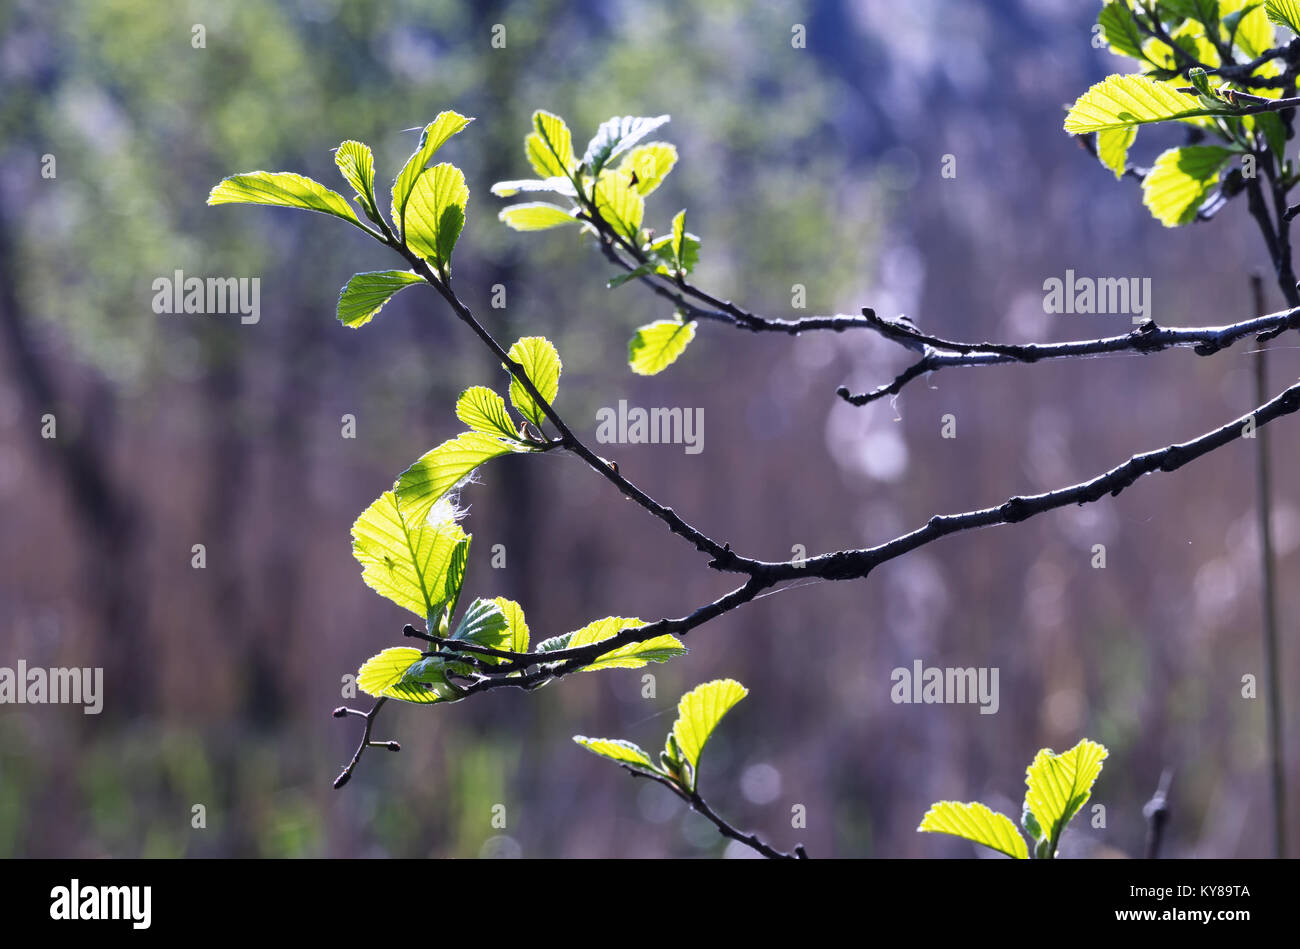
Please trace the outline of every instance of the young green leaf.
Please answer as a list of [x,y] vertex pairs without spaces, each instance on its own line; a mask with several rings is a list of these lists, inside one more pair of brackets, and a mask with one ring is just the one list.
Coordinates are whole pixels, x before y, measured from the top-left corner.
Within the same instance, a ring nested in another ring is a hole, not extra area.
[[1055,856],[1061,833],[1067,823],[1090,797],[1091,789],[1102,768],[1102,763],[1108,754],[1107,748],[1085,738],[1071,749],[1058,755],[1047,749],[1040,750],[1026,772],[1027,791],[1025,802],[1050,844],[1049,855]]
[[504,401],[500,395],[486,386],[474,386],[465,390],[458,400],[456,407],[457,418],[475,430],[512,439],[518,441],[518,433],[507,411]]
[[[521,365],[525,373],[541,397],[548,403],[553,403],[557,395],[562,366],[560,358],[553,344],[545,337],[524,337],[515,342],[508,354],[510,359]],[[545,413],[519,381],[512,374],[509,392],[511,402],[519,413],[540,429],[545,420]]]
[[376,592],[425,619],[431,633],[435,631],[438,616],[448,603],[454,601],[462,584],[469,537],[457,523],[450,504],[432,512],[432,516],[415,519],[404,517],[393,491],[387,491],[371,504],[352,525],[352,553],[363,566],[363,581]]
[[689,274],[698,263],[701,244],[700,238],[685,231],[684,222],[685,210],[683,209],[672,219],[672,245],[673,255],[677,263],[678,270],[684,274]]
[[497,597],[493,600],[501,610],[507,622],[507,635],[500,647],[505,650],[518,653],[524,653],[528,651],[530,639],[530,631],[525,618],[524,613],[517,602],[501,597]]
[[395,491],[397,502],[407,523],[417,523],[426,516],[434,505],[484,462],[512,451],[527,451],[532,449],[517,442],[507,442],[503,438],[483,432],[464,433],[435,447],[420,458],[399,477]]
[[499,605],[493,600],[476,598],[467,608],[455,631],[450,638],[457,639],[495,648],[503,641],[508,630],[508,624],[505,616]]
[[1106,129],[1097,132],[1097,149],[1099,161],[1114,173],[1117,179],[1122,178],[1126,169],[1127,152],[1137,134],[1137,126],[1122,126],[1122,127]]
[[636,245],[640,245],[640,229],[644,216],[644,198],[632,183],[630,175],[620,170],[612,170],[601,176],[596,185],[594,195],[595,208],[601,217],[617,232]]
[[657,260],[652,260],[627,272],[618,275],[610,279],[607,283],[607,289],[614,289],[638,278],[658,272],[662,266]]
[[421,650],[411,647],[391,647],[372,657],[365,662],[358,673],[357,684],[361,690],[375,696],[382,695],[385,690],[399,682],[410,667],[422,657]]
[[1160,155],[1142,183],[1143,201],[1154,217],[1167,227],[1183,225],[1194,219],[1197,211],[1217,182],[1219,173],[1234,153],[1226,148],[1215,146],[1187,146],[1167,150]]
[[341,292],[337,308],[338,319],[346,326],[356,328],[369,322],[397,292],[412,284],[422,282],[423,278],[410,271],[381,271],[356,274],[350,279]]
[[357,687],[371,696],[381,696],[418,704],[426,704],[459,698],[463,691],[447,680],[441,668],[441,660],[430,660],[421,656],[420,650],[410,647],[391,647],[369,659],[358,672]]
[[593,753],[615,761],[653,771],[657,770],[647,753],[634,743],[619,739],[591,738],[583,736],[574,736],[573,740]]
[[1142,52],[1143,36],[1126,0],[1110,0],[1101,11],[1096,22],[1102,27],[1104,36],[1114,54],[1127,56],[1137,59],[1145,59]]
[[499,212],[499,219],[515,230],[522,231],[544,230],[569,224],[575,224],[579,221],[567,210],[546,202],[527,202],[506,207]]
[[636,374],[653,375],[662,371],[679,357],[696,335],[694,321],[684,323],[679,320],[661,320],[639,328],[629,343],[629,365]]
[[670,118],[667,114],[652,118],[625,116],[611,118],[600,125],[596,134],[589,143],[583,157],[583,164],[590,175],[597,176],[610,160],[634,145],[651,132],[668,122]]
[[403,233],[406,245],[421,257],[431,261],[444,278],[448,272],[451,256],[465,221],[465,211],[469,194],[463,173],[453,165],[442,163],[423,172],[415,183],[406,206]]
[[952,801],[940,801],[930,807],[917,830],[921,832],[937,832],[961,837],[983,845],[1016,859],[1028,859],[1028,850],[1025,840],[1017,831],[1011,819],[978,802],[963,803]]
[[1254,129],[1262,135],[1270,150],[1280,161],[1285,161],[1286,139],[1286,129],[1279,115],[1273,112],[1263,112],[1248,117],[1244,120],[1248,125],[1253,124]]
[[670,732],[667,736],[664,750],[659,753],[660,770],[670,776],[677,782],[688,789],[692,787],[693,772],[690,766],[683,761],[675,736]]
[[313,180],[293,173],[256,171],[225,178],[212,189],[207,200],[208,205],[239,203],[256,204],[304,209],[333,215],[366,230],[349,204],[341,195]]
[[1274,28],[1267,13],[1265,4],[1259,0],[1220,0],[1220,10],[1224,32],[1232,36],[1235,43],[1248,59],[1254,59],[1273,46]]
[[[687,651],[676,637],[669,635],[661,635],[642,642],[627,643],[601,655],[590,663],[582,667],[582,671],[595,671],[612,668],[639,668],[650,662],[664,662]],[[599,642],[617,635],[621,630],[645,626],[644,621],[635,618],[607,617],[591,623],[572,633],[565,646],[556,648],[573,649]]]
[[1170,85],[1142,76],[1127,74],[1110,76],[1093,86],[1073,104],[1065,120],[1064,129],[1072,135],[1134,125],[1215,114],[1233,114],[1234,110],[1225,105],[1222,109],[1206,109],[1196,96],[1178,92]]
[[558,177],[567,177],[576,165],[571,133],[563,119],[543,110],[536,110],[533,115],[534,132],[525,138],[525,154],[534,171],[543,178]]
[[698,771],[700,756],[713,730],[724,715],[738,702],[748,694],[748,690],[736,680],[723,679],[708,682],[698,686],[683,696],[678,704],[678,717],[671,730],[670,737],[676,744],[676,750],[681,760],[690,765],[692,776],[690,788],[694,787],[694,776]]
[[490,189],[491,193],[499,197],[510,197],[522,192],[551,192],[570,197],[576,196],[576,190],[568,177],[554,176],[546,179],[528,179],[503,181],[493,184]]
[[405,218],[408,201],[417,182],[423,174],[428,163],[439,148],[450,138],[465,128],[473,119],[449,110],[441,113],[423,130],[417,149],[408,159],[393,184],[391,213],[393,226],[404,235],[406,229]]
[[684,230],[684,209],[674,216],[670,233],[653,241],[649,249],[651,256],[663,262],[658,272],[672,276],[689,274],[698,263],[701,244],[700,238]]
[[1169,14],[1197,21],[1208,30],[1218,31],[1220,17],[1219,8],[1220,0],[1161,0],[1160,7]]
[[1021,825],[1029,836],[1030,841],[1035,843],[1044,839],[1043,831],[1033,813],[1026,804],[1022,809],[1021,821]]
[[374,191],[374,170],[373,155],[369,147],[363,143],[353,140],[349,140],[340,144],[335,153],[335,162],[346,181],[352,186],[363,209],[368,217],[378,223],[378,211]]
[[671,143],[653,142],[638,146],[627,152],[617,170],[630,176],[636,174],[636,188],[643,197],[655,191],[674,167],[678,159],[677,149]]
[[1300,3],[1295,0],[1266,0],[1265,10],[1268,20],[1275,24],[1285,26],[1294,33],[1300,34]]
[[535,651],[538,653],[544,653],[557,651],[566,649],[574,634],[573,631],[548,638],[539,643]]

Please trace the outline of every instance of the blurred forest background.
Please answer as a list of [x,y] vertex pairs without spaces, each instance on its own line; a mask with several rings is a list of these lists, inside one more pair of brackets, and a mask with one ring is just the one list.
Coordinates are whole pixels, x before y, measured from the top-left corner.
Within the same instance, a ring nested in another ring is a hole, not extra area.
[[[885,541],[929,518],[1083,480],[1131,456],[1222,424],[1253,406],[1249,344],[1204,360],[1189,353],[948,371],[888,402],[852,409],[833,393],[888,382],[911,355],[866,333],[778,339],[707,324],[680,362],[653,379],[628,371],[625,344],[636,326],[670,314],[640,287],[605,290],[609,266],[571,230],[519,235],[498,222],[492,181],[529,175],[521,144],[535,107],[563,114],[580,144],[611,114],[673,115],[656,138],[676,143],[682,160],[647,212],[661,230],[680,207],[704,242],[698,284],[771,316],[877,309],[954,339],[1060,340],[1128,331],[1130,316],[1046,316],[1042,281],[1065,274],[1151,277],[1157,322],[1200,325],[1252,316],[1248,277],[1267,257],[1240,201],[1211,223],[1168,232],[1150,217],[1132,180],[1117,181],[1061,131],[1064,106],[1122,62],[1091,44],[1097,4],[1075,0],[917,0],[476,2],[3,0],[0,32],[0,665],[104,666],[104,714],[67,706],[0,706],[0,856],[715,856],[727,850],[717,833],[659,787],[635,781],[571,743],[571,734],[621,736],[658,748],[682,691],[716,676],[738,677],[752,692],[725,720],[706,753],[701,787],[719,812],[785,849],[802,840],[814,856],[968,856],[969,844],[914,832],[932,800],[979,800],[1016,816],[1033,751],[1094,737],[1112,750],[1093,798],[1108,808],[1104,830],[1080,820],[1065,844],[1070,855],[1140,855],[1145,801],[1173,768],[1168,856],[1270,855],[1264,701],[1241,698],[1241,676],[1262,676],[1253,443],[1238,442],[1173,475],[1151,476],[1117,499],[940,541],[852,583],[819,583],[766,597],[690,634],[691,655],[645,670],[574,676],[532,695],[505,689],[445,708],[386,708],[376,736],[401,740],[401,755],[372,752],[343,792],[329,786],[356,746],[358,723],[331,720],[342,676],[400,636],[406,614],[365,587],[350,550],[350,523],[419,454],[461,430],[452,409],[462,387],[506,378],[430,290],[405,292],[359,332],[336,322],[336,294],[353,272],[398,266],[395,258],[336,220],[282,209],[205,207],[207,192],[224,175],[256,169],[299,171],[342,191],[331,149],[350,137],[372,144],[382,195],[426,122],[448,107],[478,119],[439,154],[466,170],[473,196],[455,263],[458,289],[501,341],[541,332],[555,340],[566,366],[557,408],[592,442],[601,405],[703,407],[704,452],[671,445],[601,446],[635,482],[711,535],[769,560]],[[680,616],[736,585],[571,457],[495,461],[464,495],[474,541],[466,593],[517,598],[538,640],[606,615]],[[1294,417],[1273,425],[1284,681],[1297,682],[1297,443]],[[154,314],[152,282],[179,269],[189,276],[260,276],[262,320]],[[893,705],[890,670],[914,662],[1001,668],[1001,707]],[[1273,391],[1297,375],[1295,336],[1274,343]],[[1144,165],[1178,134],[1144,130],[1132,157]],[[794,283],[807,286],[808,310],[790,310]],[[657,698],[641,698],[642,671],[656,673]],[[943,414],[957,414],[958,438],[939,437]],[[58,439],[39,437],[45,412],[57,415]],[[807,807],[807,829],[790,828],[791,805]],[[57,178],[40,178],[42,155],[56,155]],[[1107,545],[1107,569],[1089,565],[1095,543]],[[491,568],[491,545],[505,544],[507,568]],[[507,286],[507,309],[488,305],[496,283]],[[807,27],[807,49],[791,48],[792,25]],[[206,545],[207,569],[190,567],[195,543]],[[207,807],[207,829],[191,828],[193,805]],[[357,438],[340,437],[345,413],[357,416]],[[206,49],[191,47],[192,25],[206,27]]]

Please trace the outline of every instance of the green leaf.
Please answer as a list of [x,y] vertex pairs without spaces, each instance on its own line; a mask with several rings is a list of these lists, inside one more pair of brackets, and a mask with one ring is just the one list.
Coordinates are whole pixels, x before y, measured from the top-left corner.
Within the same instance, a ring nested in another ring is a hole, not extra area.
[[689,274],[698,263],[701,243],[699,238],[685,231],[684,224],[685,209],[674,216],[672,223],[672,250],[679,270],[685,274]]
[[[663,662],[676,656],[685,654],[687,650],[676,637],[669,635],[660,635],[642,642],[627,643],[615,648],[582,667],[582,671],[594,671],[612,668],[639,668],[650,662]],[[574,649],[609,639],[625,629],[637,628],[646,625],[641,619],[614,616],[597,620],[572,633],[565,646],[555,648]]]
[[1262,135],[1270,150],[1279,160],[1285,160],[1286,134],[1284,125],[1279,115],[1274,112],[1262,112],[1249,117],[1248,120],[1252,120],[1254,128]]
[[447,680],[440,666],[440,660],[431,660],[422,656],[420,650],[410,647],[391,647],[369,659],[358,672],[357,685],[362,691],[377,697],[382,696],[413,703],[426,704],[459,698],[463,691]]
[[1232,36],[1236,45],[1245,53],[1248,59],[1254,59],[1273,46],[1274,28],[1267,13],[1265,4],[1256,0],[1220,0],[1220,11],[1223,15],[1222,21],[1225,32]]
[[596,134],[589,143],[583,157],[583,164],[589,174],[597,177],[608,161],[638,142],[648,134],[669,121],[669,115],[662,115],[654,118],[625,116],[611,118],[600,125]]
[[559,176],[554,176],[543,179],[532,179],[512,180],[497,182],[491,186],[491,193],[499,197],[510,197],[522,192],[552,192],[571,197],[576,197],[576,191],[570,178]]
[[1031,810],[1030,810],[1027,805],[1022,808],[1021,825],[1029,836],[1030,840],[1034,842],[1042,841],[1044,835],[1041,828]]
[[963,803],[952,801],[941,801],[934,804],[924,816],[917,831],[944,833],[964,838],[983,845],[1016,859],[1028,859],[1028,850],[1024,838],[1020,835],[1011,819],[978,802]]
[[394,182],[392,190],[392,202],[391,211],[393,224],[404,236],[406,229],[405,217],[408,201],[418,181],[422,176],[428,163],[439,148],[450,138],[461,131],[473,120],[452,111],[444,111],[423,130],[417,149],[409,158]]
[[633,184],[628,174],[618,170],[611,170],[602,175],[595,187],[594,200],[596,211],[614,230],[636,245],[640,245],[640,229],[644,216],[644,198]]
[[364,511],[352,526],[352,547],[355,558],[363,565],[363,581],[376,592],[425,619],[431,633],[435,633],[438,614],[458,595],[464,576],[464,563],[470,538],[456,522],[454,510],[449,505],[432,511],[430,516],[413,519],[404,515],[393,492],[388,490]]
[[533,115],[534,132],[525,138],[525,154],[534,171],[543,178],[566,177],[575,167],[576,159],[572,145],[572,134],[562,118],[543,110],[536,110]]
[[478,598],[470,604],[453,634],[450,638],[469,642],[492,648],[508,648],[509,632],[509,623],[501,607],[493,600]]
[[678,159],[677,149],[670,143],[654,142],[638,146],[627,152],[617,170],[630,176],[634,173],[637,179],[635,187],[643,197],[657,189],[674,167]]
[[379,219],[374,190],[374,169],[373,156],[369,147],[363,143],[353,140],[349,140],[340,144],[335,153],[335,161],[342,175],[354,189],[366,215],[378,224]]
[[1205,68],[1195,67],[1187,71],[1187,77],[1202,98],[1212,100],[1208,105],[1213,105],[1218,98],[1214,90],[1211,86]]
[[1170,85],[1138,75],[1111,75],[1093,86],[1074,103],[1065,120],[1065,130],[1074,135],[1133,125],[1215,114],[1234,114],[1234,110],[1227,108],[1211,110],[1204,107],[1196,96],[1177,92]]
[[1197,21],[1205,27],[1217,31],[1219,24],[1219,0],[1161,0],[1160,7],[1167,13]]
[[422,658],[421,650],[411,647],[393,647],[384,650],[364,663],[359,672],[357,684],[360,689],[372,695],[382,695],[385,690],[401,681],[409,667]]
[[421,257],[431,261],[444,277],[447,273],[452,253],[465,221],[465,211],[469,194],[463,173],[453,165],[443,163],[423,172],[415,183],[406,206],[403,234],[406,245]]
[[1186,224],[1195,218],[1198,209],[1217,182],[1218,174],[1233,154],[1229,149],[1217,146],[1188,146],[1166,150],[1160,155],[1143,181],[1143,201],[1155,218],[1168,227]]
[[684,323],[678,320],[661,320],[639,328],[629,343],[629,365],[636,374],[653,375],[662,371],[678,358],[695,336],[695,325],[693,321]]
[[1295,0],[1266,0],[1265,9],[1268,20],[1275,24],[1285,26],[1294,33],[1300,34],[1300,3]]
[[520,231],[529,231],[544,230],[568,224],[575,224],[579,221],[568,211],[553,204],[542,202],[529,202],[506,207],[499,212],[499,219],[513,229]]
[[1104,6],[1099,15],[1097,21],[1103,28],[1103,34],[1109,45],[1112,53],[1128,56],[1137,59],[1145,59],[1142,50],[1143,36],[1134,18],[1126,0],[1113,0]]
[[381,271],[356,274],[350,279],[341,292],[337,308],[338,319],[348,327],[357,328],[369,322],[397,292],[412,284],[422,282],[423,278],[410,271]]
[[652,771],[657,770],[647,753],[634,743],[619,739],[591,738],[583,736],[574,736],[573,740],[595,754],[621,763],[643,768]]
[[502,397],[490,388],[483,386],[473,386],[463,391],[456,405],[456,416],[474,430],[518,440],[518,433],[509,415]]
[[1137,134],[1137,126],[1125,126],[1117,128],[1105,129],[1096,133],[1098,157],[1102,164],[1111,169],[1117,179],[1122,178],[1126,169],[1127,152]]
[[399,477],[395,492],[398,504],[406,521],[414,524],[427,516],[433,505],[470,475],[482,463],[513,451],[529,451],[529,447],[514,443],[509,443],[499,437],[483,432],[466,432],[428,451]]
[[557,651],[566,649],[574,634],[573,631],[548,638],[539,643],[535,651],[538,653],[544,653]]
[[681,761],[681,753],[674,735],[670,732],[667,736],[665,748],[659,755],[662,770],[689,788],[691,782],[690,769]]
[[[553,403],[557,395],[562,366],[560,358],[553,344],[545,337],[525,337],[518,340],[507,353],[512,361],[520,364],[540,396],[548,403]],[[518,380],[512,376],[509,392],[511,402],[518,412],[540,429],[546,419],[544,412]]]
[[607,282],[607,289],[614,289],[631,281],[658,272],[661,267],[657,260],[652,260],[625,273],[616,276]]
[[723,679],[708,682],[698,686],[683,696],[678,705],[678,717],[671,729],[670,738],[676,745],[676,756],[672,755],[672,744],[666,748],[666,753],[690,766],[687,789],[694,789],[701,754],[716,725],[731,708],[748,694],[748,690],[736,680]]
[[212,189],[207,200],[208,205],[243,203],[296,208],[334,215],[364,229],[352,208],[342,196],[311,179],[293,173],[257,171],[225,178]]
[[530,639],[530,631],[521,608],[517,602],[501,597],[496,597],[494,601],[502,611],[507,623],[508,634],[503,645],[499,648],[518,653],[524,653],[528,651]]
[[1091,789],[1102,768],[1102,763],[1108,754],[1107,749],[1098,743],[1083,739],[1073,748],[1058,755],[1047,749],[1040,750],[1026,772],[1027,791],[1024,804],[1033,815],[1050,844],[1049,856],[1055,856],[1061,833],[1067,823],[1090,797]]
[[700,238],[684,230],[684,210],[673,217],[671,233],[653,241],[649,248],[651,255],[662,261],[663,265],[659,267],[659,272],[671,276],[678,274],[689,274],[698,263],[701,244]]

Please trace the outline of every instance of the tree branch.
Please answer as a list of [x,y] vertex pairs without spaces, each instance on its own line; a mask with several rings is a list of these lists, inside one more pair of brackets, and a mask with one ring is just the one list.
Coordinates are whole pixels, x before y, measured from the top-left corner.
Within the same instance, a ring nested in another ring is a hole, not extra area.
[[837,394],[852,405],[860,406],[897,393],[909,382],[918,376],[949,367],[1039,362],[1046,360],[1095,356],[1127,352],[1150,353],[1172,348],[1192,348],[1198,356],[1212,355],[1249,336],[1266,337],[1290,328],[1300,328],[1300,306],[1222,326],[1161,328],[1153,321],[1147,321],[1126,334],[1089,340],[1052,343],[1010,344],[957,342],[922,333],[909,324],[881,319],[868,309],[863,310],[864,315],[883,336],[908,348],[921,348],[925,354],[888,384],[861,394],[851,394],[847,387],[841,386]]
[[368,747],[376,745],[386,747],[389,751],[400,752],[400,745],[395,741],[372,741],[370,737],[375,717],[387,701],[387,697],[379,697],[368,713],[341,706],[334,710],[333,717],[340,718],[352,715],[362,717],[365,721],[362,737],[354,756],[332,784],[335,789],[341,789],[350,779],[362,756]]
[[464,696],[503,687],[533,688],[577,670],[619,646],[644,641],[663,634],[683,634],[756,598],[761,592],[786,582],[810,578],[839,581],[866,577],[875,567],[950,534],[991,526],[1018,523],[1036,515],[1074,504],[1093,503],[1108,495],[1117,496],[1144,475],[1158,471],[1171,472],[1239,438],[1251,418],[1257,428],[1300,409],[1300,382],[1248,413],[1194,439],[1136,455],[1121,464],[1089,480],[1038,495],[1012,497],[1000,505],[956,514],[934,516],[923,526],[872,548],[832,552],[795,563],[758,561],[737,557],[736,564],[724,569],[749,574],[746,583],[685,617],[624,629],[611,638],[580,647],[543,653],[497,653],[512,660],[486,670],[483,676],[465,689]]
[[784,852],[776,849],[754,834],[745,834],[737,829],[714,811],[707,803],[697,789],[689,792],[684,790],[674,781],[661,775],[637,769],[626,764],[619,764],[633,776],[651,780],[666,787],[698,813],[713,823],[721,835],[744,844],[768,859],[808,859],[808,855],[802,845],[797,845],[793,853]]

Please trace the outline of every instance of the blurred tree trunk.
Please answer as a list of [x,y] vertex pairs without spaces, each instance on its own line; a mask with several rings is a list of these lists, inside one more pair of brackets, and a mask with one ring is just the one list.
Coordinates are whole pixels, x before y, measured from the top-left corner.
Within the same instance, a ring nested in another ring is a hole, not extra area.
[[[82,555],[86,601],[77,605],[100,619],[96,627],[79,633],[98,642],[100,651],[94,661],[105,668],[106,689],[113,697],[104,707],[111,713],[128,717],[147,705],[154,686],[144,661],[143,612],[137,593],[140,587],[135,547],[139,531],[134,508],[113,483],[110,470],[107,434],[116,415],[112,389],[102,378],[93,381],[81,410],[74,409],[58,385],[53,367],[45,360],[34,329],[19,299],[13,231],[9,222],[0,214],[0,328],[9,356],[13,379],[27,414],[24,429],[31,434],[30,450],[38,472],[53,472],[65,491],[87,541]],[[43,439],[41,417],[48,412],[55,416],[56,438]]]

